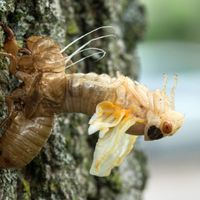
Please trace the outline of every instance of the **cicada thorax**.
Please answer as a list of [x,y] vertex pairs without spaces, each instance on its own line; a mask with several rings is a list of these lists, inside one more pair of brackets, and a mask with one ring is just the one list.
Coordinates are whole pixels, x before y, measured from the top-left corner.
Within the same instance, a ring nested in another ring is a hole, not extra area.
[[[65,97],[66,85],[65,62],[66,56],[63,55],[59,46],[51,39],[47,37],[43,36],[32,36],[27,39],[26,45],[31,53],[30,55],[24,55],[19,58],[18,66],[19,70],[27,73],[27,78],[30,74],[31,76],[27,81],[26,77],[23,81],[25,82],[24,86],[25,90],[30,90],[30,83],[33,76],[41,75],[40,79],[35,85],[35,96],[40,96],[38,101],[40,101],[39,110],[37,110],[37,113],[41,113],[42,116],[41,110],[45,110],[45,112],[53,113],[60,112],[60,108]],[[28,103],[28,106],[35,103],[34,96],[28,95],[29,102],[24,102],[25,104]],[[30,102],[32,98],[34,102]]]
[[48,37],[44,36],[32,36],[27,39],[26,44],[26,48],[25,55],[18,56],[17,69],[20,71],[27,72],[25,73],[31,74],[37,71],[44,73],[45,72],[59,73],[60,72],[64,73],[65,71],[65,64],[66,56],[63,55],[60,48],[53,40]]
[[[30,47],[31,49],[32,54],[33,58],[33,66],[38,70],[44,72],[48,72],[57,73],[61,72],[64,73],[65,71],[65,61],[66,59],[62,53],[60,47],[51,39],[47,37],[41,37]],[[26,46],[30,46],[29,44]],[[31,41],[27,40],[29,41],[28,43]]]

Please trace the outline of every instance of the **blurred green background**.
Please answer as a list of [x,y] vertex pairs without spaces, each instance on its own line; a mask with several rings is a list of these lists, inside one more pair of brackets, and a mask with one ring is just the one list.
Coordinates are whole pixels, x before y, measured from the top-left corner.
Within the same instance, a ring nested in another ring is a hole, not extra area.
[[181,41],[200,42],[200,0],[167,0],[169,1],[163,0],[140,0],[145,4],[147,8],[148,20],[148,28],[146,36],[146,40],[176,40]]

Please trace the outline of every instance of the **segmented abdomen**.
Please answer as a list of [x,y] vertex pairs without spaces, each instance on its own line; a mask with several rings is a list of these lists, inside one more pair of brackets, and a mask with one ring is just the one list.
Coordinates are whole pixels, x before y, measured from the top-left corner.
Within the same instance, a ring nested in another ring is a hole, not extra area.
[[120,82],[122,81],[116,78],[112,78],[106,74],[98,75],[94,73],[82,74],[84,73],[77,73],[75,74],[66,74],[67,78],[66,95],[65,101],[63,106],[64,112],[77,112],[84,113],[90,115],[94,113],[96,108],[97,104],[105,100],[109,100],[113,102],[115,102],[117,97],[116,88],[120,86]]
[[101,102],[106,100],[122,106],[129,109],[132,105],[137,106],[139,111],[142,107],[146,107],[147,102],[147,89],[143,86],[122,75],[119,75],[115,78],[113,78],[108,75],[104,74],[100,75],[93,73],[84,74],[82,73],[77,73],[75,74],[67,74],[66,82],[67,80],[65,99],[63,107],[63,112],[78,112],[91,115],[95,112],[96,106]]
[[50,135],[53,122],[53,117],[37,117],[31,120],[24,117],[23,113],[19,112],[15,119],[13,120],[11,125],[0,139],[0,168],[19,168],[24,166],[28,164],[39,152],[43,146]]

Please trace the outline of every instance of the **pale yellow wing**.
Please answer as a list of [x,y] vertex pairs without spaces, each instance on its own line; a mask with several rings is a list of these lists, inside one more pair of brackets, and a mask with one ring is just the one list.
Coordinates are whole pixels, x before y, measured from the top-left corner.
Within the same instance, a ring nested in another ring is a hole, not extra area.
[[94,132],[99,130],[100,132],[99,138],[95,148],[94,156],[93,157],[93,162],[90,171],[91,175],[102,176],[108,176],[113,168],[120,165],[124,159],[132,149],[136,140],[137,136],[131,135],[126,134],[126,132],[129,128],[135,124],[134,118],[128,111],[123,109],[119,106],[114,105],[110,102],[101,102],[97,107],[96,112],[90,121],[90,126],[89,131]]

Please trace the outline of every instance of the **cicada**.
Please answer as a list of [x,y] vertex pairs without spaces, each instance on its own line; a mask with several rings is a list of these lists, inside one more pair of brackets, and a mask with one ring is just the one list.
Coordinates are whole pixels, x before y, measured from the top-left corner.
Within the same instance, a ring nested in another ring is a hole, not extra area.
[[[84,113],[91,116],[89,123],[89,135],[99,131],[99,138],[96,145],[91,169],[90,173],[97,176],[108,176],[113,167],[120,165],[133,148],[138,135],[143,135],[146,140],[156,140],[168,136],[172,136],[183,125],[184,117],[181,113],[174,111],[174,92],[169,96],[167,96],[165,86],[160,90],[151,91],[145,86],[119,73],[114,77],[104,74],[99,75],[95,73],[66,73],[66,68],[70,67],[74,63],[70,59],[79,52],[86,50],[83,48],[92,41],[85,44],[69,56],[63,52],[74,42],[62,49],[55,41],[48,37],[44,36],[32,36],[27,38],[25,48],[19,48],[13,32],[9,27],[2,23],[0,24],[7,35],[4,45],[4,51],[0,54],[10,59],[9,72],[23,82],[6,98],[8,109],[8,117],[2,122],[1,127],[5,127],[5,132],[0,139],[0,168],[19,168],[26,165],[38,154],[50,135],[53,124],[54,115],[60,113]],[[107,35],[92,39],[93,41],[99,39],[110,36],[111,35]],[[99,52],[104,53],[101,49],[93,48]],[[93,31],[107,27],[101,27]]]

